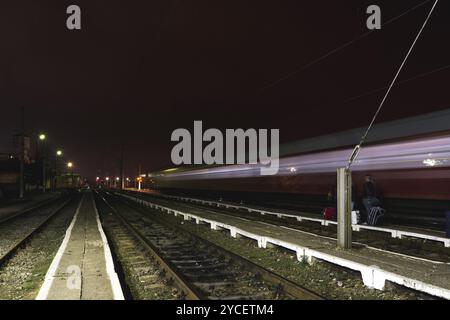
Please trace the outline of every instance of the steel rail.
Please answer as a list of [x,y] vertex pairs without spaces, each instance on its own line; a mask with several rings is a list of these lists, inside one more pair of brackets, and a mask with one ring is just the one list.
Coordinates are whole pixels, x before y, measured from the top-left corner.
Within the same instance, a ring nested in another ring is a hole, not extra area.
[[[67,207],[69,203],[74,199],[69,197],[64,203],[59,206],[52,212],[35,228],[30,231],[26,235],[9,247],[8,251],[0,257],[0,268],[9,260],[13,257],[18,250],[20,248],[27,242],[36,234],[42,230],[53,218],[65,208]],[[33,209],[35,210],[49,204],[47,201],[46,203]],[[51,202],[59,200],[61,198],[57,198],[52,200]],[[5,221],[13,220],[9,219]],[[18,218],[19,216],[13,217]],[[30,212],[27,210],[28,214]],[[6,221],[1,222],[3,223]]]
[[2,224],[12,220],[20,217],[24,215],[44,207],[49,204],[50,204],[59,199],[62,199],[62,196],[60,196],[52,199],[48,199],[40,202],[34,206],[11,214],[5,217],[0,219],[0,224]]
[[323,300],[325,298],[314,292],[303,287],[298,284],[279,275],[245,258],[207,240],[183,228],[181,228],[167,221],[161,217],[149,216],[147,207],[144,207],[138,204],[128,202],[124,199],[118,198],[121,202],[134,209],[146,219],[155,221],[167,227],[186,234],[200,242],[202,242],[229,258],[236,263],[242,266],[253,273],[260,275],[263,280],[276,285],[286,293],[296,299],[309,300]]
[[181,274],[177,271],[175,266],[170,261],[166,261],[158,249],[140,232],[129,223],[109,202],[97,192],[97,194],[116,216],[121,224],[130,232],[147,251],[158,263],[160,268],[164,271],[166,276],[173,281],[174,285],[181,291],[184,298],[188,300],[197,300],[204,299],[203,295],[198,291],[194,285],[190,284],[188,280]]

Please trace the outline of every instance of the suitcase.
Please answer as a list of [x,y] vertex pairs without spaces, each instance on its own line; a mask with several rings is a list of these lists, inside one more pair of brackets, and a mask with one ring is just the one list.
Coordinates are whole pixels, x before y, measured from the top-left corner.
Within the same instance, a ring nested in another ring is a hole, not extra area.
[[380,218],[381,218],[384,216],[385,212],[385,210],[380,207],[376,206],[371,208],[367,221],[368,225],[372,226],[376,226],[380,222]]
[[324,208],[322,214],[323,212],[323,218],[326,220],[335,220],[336,215],[335,212],[336,211],[335,208],[331,207],[326,207],[328,208]]

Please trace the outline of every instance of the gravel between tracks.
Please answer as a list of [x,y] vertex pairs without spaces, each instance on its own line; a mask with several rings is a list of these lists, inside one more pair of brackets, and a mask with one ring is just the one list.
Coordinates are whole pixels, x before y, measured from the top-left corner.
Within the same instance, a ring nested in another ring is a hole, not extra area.
[[[243,238],[233,238],[225,231],[212,231],[208,225],[198,224],[184,221],[181,217],[176,217],[169,215],[164,215],[165,219],[169,219],[180,226],[212,242],[246,258],[303,286],[329,299],[350,300],[362,300],[366,299],[387,300],[404,300],[431,299],[432,297],[397,285],[388,283],[384,291],[372,289],[365,287],[359,273],[339,267],[333,265],[325,262],[317,261],[310,265],[305,262],[298,261],[294,255],[286,250],[275,248],[259,249],[254,241]],[[154,214],[160,214],[157,210]]]
[[34,299],[37,294],[44,279],[46,273],[65,235],[65,233],[74,215],[78,202],[73,201],[50,221],[39,233],[33,236],[31,240],[12,257],[0,270],[0,300],[27,300]]

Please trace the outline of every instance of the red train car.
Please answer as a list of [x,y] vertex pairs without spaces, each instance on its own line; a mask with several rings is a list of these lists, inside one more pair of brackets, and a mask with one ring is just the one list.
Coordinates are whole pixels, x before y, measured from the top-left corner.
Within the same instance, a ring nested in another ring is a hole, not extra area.
[[[370,173],[382,191],[384,197],[393,198],[450,200],[450,109],[420,116],[379,124],[374,127],[367,143],[362,150],[357,161],[352,168],[354,181],[357,187],[362,186],[365,173]],[[281,156],[279,173],[273,176],[260,176],[258,168],[244,165],[182,169],[174,169],[152,174],[152,180],[157,188],[166,188],[212,190],[301,194],[322,195],[328,193],[335,186],[336,176],[336,168],[345,166],[354,146],[358,143],[364,128],[359,128],[343,132],[299,141],[282,146],[280,150]]]

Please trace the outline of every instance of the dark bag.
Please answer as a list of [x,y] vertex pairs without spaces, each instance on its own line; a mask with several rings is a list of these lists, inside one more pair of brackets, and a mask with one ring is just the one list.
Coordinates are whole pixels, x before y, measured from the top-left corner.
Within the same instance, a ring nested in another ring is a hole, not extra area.
[[323,212],[323,218],[326,220],[335,220],[336,216],[336,212],[335,208],[331,207],[326,207],[328,208],[324,208],[322,214]]
[[369,215],[367,221],[368,225],[372,226],[376,226],[380,222],[380,218],[381,218],[385,215],[385,211],[383,208],[376,206],[377,207],[372,207],[369,213]]

